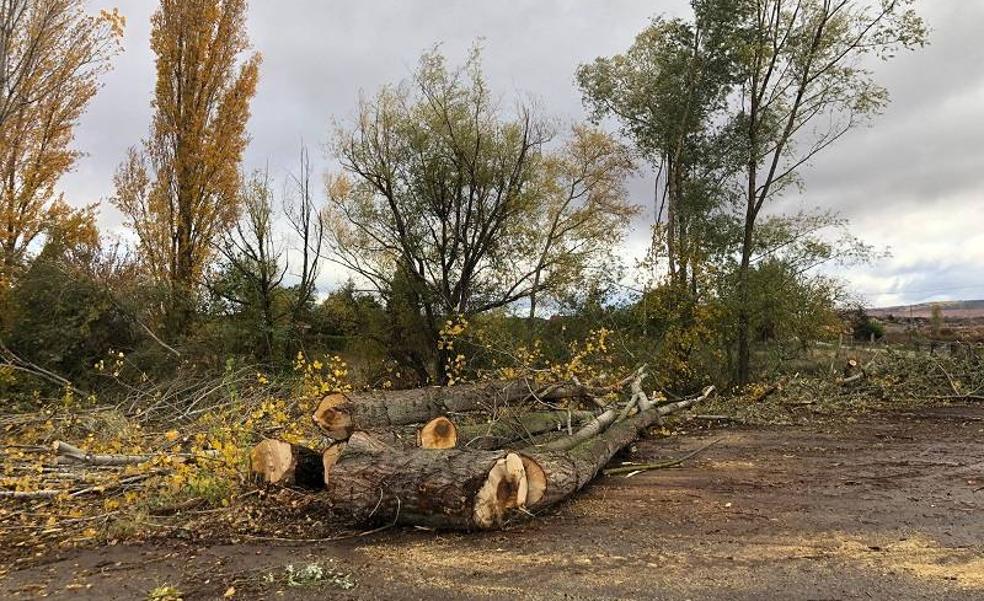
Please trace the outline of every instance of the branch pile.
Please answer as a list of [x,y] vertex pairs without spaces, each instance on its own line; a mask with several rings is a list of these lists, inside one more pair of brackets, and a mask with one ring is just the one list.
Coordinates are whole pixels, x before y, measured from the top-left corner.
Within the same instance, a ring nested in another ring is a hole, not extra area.
[[[5,489],[0,490],[0,499],[5,498],[21,500],[71,498],[134,490],[151,478],[171,471],[170,462],[191,462],[215,459],[217,451],[205,451],[197,453],[129,454],[100,454],[90,453],[63,441],[56,440],[49,446],[26,446],[16,447],[20,456],[47,456],[51,459],[41,464],[34,460],[7,458],[6,472],[15,477],[20,474],[38,475],[43,486],[29,490]],[[155,459],[165,457],[170,460],[155,466]]]
[[[526,381],[504,381],[439,388],[329,395],[321,400],[311,419],[333,442],[321,452],[278,440],[264,440],[251,452],[251,469],[256,479],[269,484],[322,490],[337,512],[355,522],[401,523],[439,528],[484,529],[499,527],[509,518],[544,509],[570,497],[592,480],[614,455],[634,441],[640,433],[672,413],[688,408],[712,394],[712,386],[696,397],[674,402],[660,402],[643,392],[644,368],[638,370],[630,377],[610,388],[594,388],[573,384],[556,384],[535,389]],[[601,399],[617,393],[623,386],[630,386],[628,400],[605,404]]]

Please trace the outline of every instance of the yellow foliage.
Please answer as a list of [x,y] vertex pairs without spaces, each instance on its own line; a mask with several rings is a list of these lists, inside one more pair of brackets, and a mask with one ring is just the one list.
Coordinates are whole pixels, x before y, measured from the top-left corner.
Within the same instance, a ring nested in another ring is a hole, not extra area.
[[185,292],[197,283],[213,252],[215,239],[236,221],[240,210],[240,161],[248,140],[246,132],[250,101],[256,92],[260,55],[253,54],[240,64],[239,56],[250,48],[246,32],[246,0],[226,0],[222,2],[191,2],[164,0],[152,19],[151,46],[156,56],[155,112],[149,137],[142,150],[132,149],[115,176],[116,193],[113,200],[138,235],[141,258],[154,277]]
[[98,79],[109,67],[112,57],[119,51],[123,22],[118,13],[108,12],[105,17],[93,19],[87,15],[85,0],[62,0],[55,2],[37,2],[30,0],[14,0],[3,5],[8,33],[0,50],[0,80],[6,89],[0,96],[0,178],[4,183],[0,190],[0,283],[7,284],[17,268],[21,267],[31,245],[44,232],[54,233],[66,244],[92,242],[95,235],[91,208],[73,210],[57,191],[57,181],[74,166],[81,153],[71,148],[76,123],[99,87]]

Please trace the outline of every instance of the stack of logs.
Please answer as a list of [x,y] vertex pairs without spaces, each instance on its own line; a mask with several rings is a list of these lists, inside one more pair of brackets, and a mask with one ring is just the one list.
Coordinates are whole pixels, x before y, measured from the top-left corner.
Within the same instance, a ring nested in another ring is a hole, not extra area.
[[[312,419],[333,443],[321,452],[278,440],[265,440],[252,450],[251,463],[255,478],[270,484],[323,490],[338,513],[357,523],[401,523],[439,528],[486,529],[498,527],[511,517],[532,514],[567,498],[591,481],[613,456],[636,439],[639,433],[673,412],[689,407],[714,392],[710,386],[698,397],[671,402],[650,399],[642,390],[644,368],[611,389],[597,389],[576,385],[553,385],[536,389],[523,380],[405,390],[333,394],[322,399]],[[627,401],[604,404],[600,398],[627,385],[632,390]]]

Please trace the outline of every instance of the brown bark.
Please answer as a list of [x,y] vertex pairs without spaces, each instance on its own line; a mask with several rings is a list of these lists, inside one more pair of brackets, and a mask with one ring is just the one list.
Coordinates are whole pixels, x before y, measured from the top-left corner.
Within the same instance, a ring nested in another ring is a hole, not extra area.
[[608,387],[596,387],[565,383],[559,383],[537,388],[525,379],[516,379],[443,387],[430,387],[397,391],[375,391],[328,395],[322,399],[312,417],[316,425],[330,437],[336,440],[346,440],[353,432],[392,429],[402,426],[422,423],[439,416],[493,408],[534,397],[547,401],[574,398],[591,398],[600,403],[597,398],[621,388],[627,380]]
[[409,449],[395,449],[362,432],[356,432],[334,457],[325,456],[326,491],[337,511],[354,522],[402,523],[440,528],[482,529],[495,527],[526,503],[527,481],[521,456],[504,451],[481,451]]
[[523,379],[446,387],[430,387],[398,391],[376,391],[329,395],[322,400],[313,416],[314,422],[329,436],[337,440],[345,440],[356,431],[392,428],[398,426],[425,422],[437,416],[470,411],[486,406],[520,400],[529,396],[529,387]]
[[258,444],[250,453],[250,468],[253,475],[259,482],[282,486],[296,486],[315,490],[324,488],[324,475],[322,454],[302,446],[277,440],[267,439]]

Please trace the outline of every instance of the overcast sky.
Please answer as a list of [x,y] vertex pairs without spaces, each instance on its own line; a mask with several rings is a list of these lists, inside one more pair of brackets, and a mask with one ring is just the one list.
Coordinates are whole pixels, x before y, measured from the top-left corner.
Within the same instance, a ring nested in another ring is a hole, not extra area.
[[[332,161],[322,152],[332,121],[352,118],[359,94],[407,78],[421,52],[439,42],[451,62],[459,62],[476,39],[483,39],[486,74],[504,99],[519,94],[532,95],[548,115],[571,122],[585,117],[572,77],[578,64],[625,50],[652,15],[686,13],[687,1],[674,0],[253,0],[249,21],[250,39],[263,57],[259,90],[252,105],[251,142],[245,161],[246,169],[268,166],[278,180],[295,168],[301,140],[310,146],[319,170],[329,169]],[[784,202],[789,206],[833,208],[850,219],[855,234],[893,255],[869,267],[848,269],[841,274],[873,304],[881,306],[931,300],[984,298],[984,44],[980,42],[984,0],[920,0],[917,7],[932,28],[931,46],[877,66],[875,75],[891,91],[892,106],[870,126],[851,133],[804,171],[806,190]],[[102,200],[100,224],[108,232],[123,234],[120,215],[105,201],[112,193],[112,174],[128,148],[147,134],[154,74],[149,44],[149,18],[158,3],[152,0],[89,0],[93,10],[117,5],[128,19],[125,48],[78,128],[75,146],[88,154],[61,184],[69,202],[79,205]],[[638,253],[646,244],[649,223],[639,222],[626,244],[630,253]],[[641,179],[629,187],[635,201],[648,207],[651,183]],[[334,267],[325,274],[323,293],[346,277]]]

